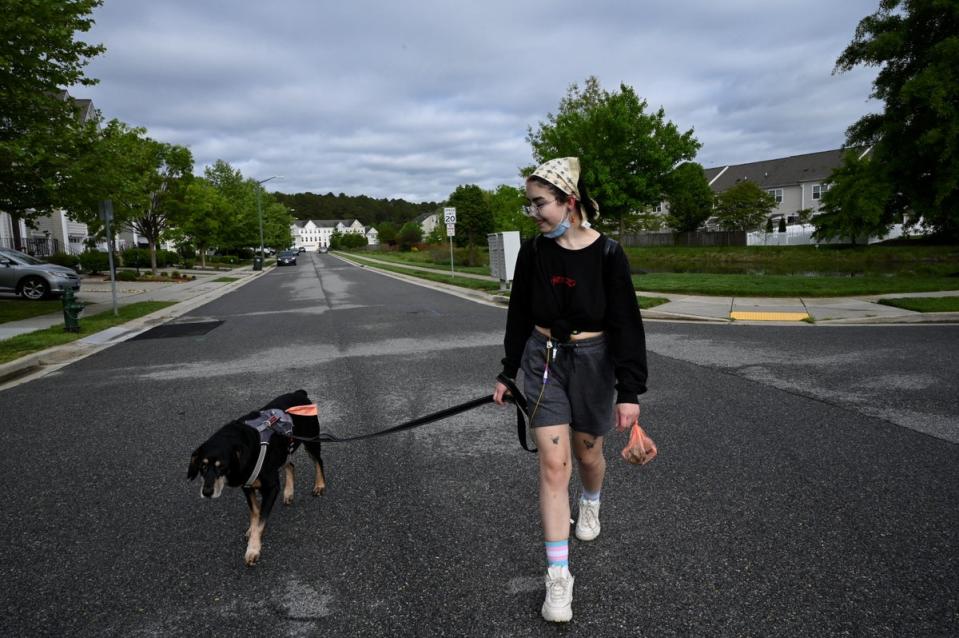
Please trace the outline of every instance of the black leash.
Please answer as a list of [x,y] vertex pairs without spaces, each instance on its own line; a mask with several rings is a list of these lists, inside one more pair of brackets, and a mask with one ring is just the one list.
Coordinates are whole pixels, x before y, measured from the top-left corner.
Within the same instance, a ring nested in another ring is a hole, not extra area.
[[[340,443],[373,438],[407,430],[443,419],[493,402],[492,395],[487,395],[426,415],[402,423],[381,431],[349,437],[337,437],[331,434],[321,434],[310,439],[294,437],[303,441],[317,441],[331,443]],[[528,417],[528,407],[525,398],[513,381],[501,376],[496,379],[506,385],[511,395],[504,398],[515,404],[517,419],[517,434],[520,443],[524,450],[536,453],[536,448],[531,449],[527,443],[526,428]]]

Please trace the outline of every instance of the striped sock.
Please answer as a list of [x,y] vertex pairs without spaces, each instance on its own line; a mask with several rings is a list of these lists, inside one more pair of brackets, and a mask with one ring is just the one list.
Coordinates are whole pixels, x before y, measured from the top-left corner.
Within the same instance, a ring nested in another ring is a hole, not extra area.
[[560,541],[545,541],[545,545],[547,558],[548,567],[568,567],[568,538]]
[[582,498],[588,501],[600,501],[601,489],[594,492],[590,492],[584,488],[582,492]]

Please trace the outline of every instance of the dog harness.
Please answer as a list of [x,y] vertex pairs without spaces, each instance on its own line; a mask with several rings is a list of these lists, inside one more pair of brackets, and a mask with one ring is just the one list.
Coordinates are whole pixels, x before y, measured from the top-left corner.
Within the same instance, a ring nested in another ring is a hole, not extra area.
[[244,424],[256,430],[259,434],[260,444],[258,459],[251,475],[243,487],[251,487],[258,477],[264,461],[269,443],[274,433],[288,438],[288,461],[294,449],[295,441],[293,434],[293,422],[290,414],[282,410],[274,408],[267,410],[260,411],[259,416],[251,420],[244,421]]

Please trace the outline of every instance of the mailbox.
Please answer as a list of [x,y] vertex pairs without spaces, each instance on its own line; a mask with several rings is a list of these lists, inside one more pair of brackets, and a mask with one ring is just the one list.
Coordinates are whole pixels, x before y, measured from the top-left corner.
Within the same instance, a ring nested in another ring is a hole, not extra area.
[[489,258],[491,275],[499,280],[503,286],[512,281],[516,262],[521,243],[519,231],[509,231],[497,233],[488,234]]

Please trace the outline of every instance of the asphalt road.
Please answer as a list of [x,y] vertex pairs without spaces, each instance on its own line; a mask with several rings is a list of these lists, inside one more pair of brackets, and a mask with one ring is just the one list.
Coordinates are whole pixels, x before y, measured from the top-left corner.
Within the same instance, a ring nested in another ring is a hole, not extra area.
[[659,445],[660,458],[641,470],[625,464],[614,454],[624,441],[612,436],[601,538],[589,544],[571,541],[571,565],[576,578],[573,622],[567,627],[550,627],[539,618],[544,560],[538,523],[535,459],[518,447],[511,413],[491,405],[414,431],[358,443],[325,445],[328,495],[310,498],[311,476],[302,450],[294,506],[278,505],[267,529],[261,561],[253,569],[243,566],[246,507],[237,489],[212,502],[199,499],[199,485],[185,480],[190,452],[216,428],[281,393],[304,387],[317,400],[323,429],[340,435],[364,433],[491,392],[500,357],[505,312],[357,268],[326,255],[304,255],[298,267],[279,268],[179,320],[224,322],[202,336],[126,341],[33,382],[0,392],[6,437],[0,475],[7,490],[0,528],[0,600],[4,635],[163,636],[177,635],[606,636],[941,636],[959,634],[959,433],[955,362],[959,356],[959,328],[944,326],[856,327],[649,324],[651,391],[643,397],[643,422]]

